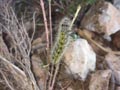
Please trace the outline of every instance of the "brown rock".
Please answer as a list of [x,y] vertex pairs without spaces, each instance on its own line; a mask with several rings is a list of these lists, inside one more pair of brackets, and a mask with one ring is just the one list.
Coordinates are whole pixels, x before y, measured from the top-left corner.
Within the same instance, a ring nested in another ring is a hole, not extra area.
[[113,54],[109,54],[107,55],[106,55],[105,59],[109,67],[112,71],[113,74],[115,78],[115,83],[119,85],[120,85],[120,64],[119,66],[120,62],[120,57]]
[[120,90],[120,87],[116,87],[116,90]]
[[112,42],[115,47],[120,50],[120,31],[118,31],[118,32],[112,35]]
[[104,33],[106,35],[110,35],[120,30],[120,13],[111,3],[107,2],[103,2],[100,0],[100,2],[93,6],[88,12],[84,18],[81,24],[83,27],[84,28],[85,28],[89,30],[91,30],[101,34],[102,33]]
[[46,72],[44,68],[42,66],[43,64],[39,56],[35,55],[33,55],[32,58],[32,69],[35,77],[38,85],[40,89],[41,90],[45,90],[46,80]]
[[33,40],[32,45],[33,46],[40,44],[42,41],[42,39],[40,38],[36,38],[38,39]]
[[39,54],[43,51],[46,50],[46,43],[43,43],[41,38],[36,38],[38,39],[33,40],[32,47],[32,52],[37,52],[37,54]]
[[110,77],[111,77],[111,70],[101,70],[99,71],[95,72],[97,73],[92,74],[91,80],[90,81],[89,90],[108,90]]

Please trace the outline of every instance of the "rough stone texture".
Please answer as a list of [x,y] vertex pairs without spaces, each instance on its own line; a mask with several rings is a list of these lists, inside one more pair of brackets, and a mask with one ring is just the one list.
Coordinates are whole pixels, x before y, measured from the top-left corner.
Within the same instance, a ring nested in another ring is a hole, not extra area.
[[74,78],[85,80],[89,71],[93,71],[95,70],[96,62],[96,55],[86,40],[82,39],[77,39],[79,40],[74,41],[68,48],[64,56],[65,57],[64,61],[67,67],[66,68],[67,73],[73,76],[74,76]]
[[115,88],[117,89],[115,90],[120,90],[120,86],[119,86]]
[[108,2],[103,2],[101,1],[98,3],[90,9],[86,15],[83,19],[82,23],[81,23],[84,29],[85,27],[86,29],[94,31],[98,33],[103,33],[108,36],[120,30],[120,14],[119,10],[116,9],[112,4]]
[[118,31],[118,32],[112,35],[112,43],[114,46],[115,47],[120,50],[120,31]]
[[113,4],[116,8],[120,10],[120,0],[113,0]]
[[116,56],[112,54],[107,54],[109,55],[106,55],[105,59],[109,67],[113,72],[112,72],[115,78],[116,83],[120,85],[120,64],[119,66],[120,62],[120,57]]
[[70,87],[68,87],[67,90],[74,90]]
[[44,70],[42,66],[43,64],[39,56],[35,55],[33,55],[32,58],[32,69],[38,85],[40,89],[41,90],[45,90],[45,85],[46,83],[45,82],[47,77],[45,69]]
[[93,74],[92,75],[90,82],[89,89],[90,90],[108,90],[110,77],[111,77],[111,70],[101,70],[99,71],[98,71]]

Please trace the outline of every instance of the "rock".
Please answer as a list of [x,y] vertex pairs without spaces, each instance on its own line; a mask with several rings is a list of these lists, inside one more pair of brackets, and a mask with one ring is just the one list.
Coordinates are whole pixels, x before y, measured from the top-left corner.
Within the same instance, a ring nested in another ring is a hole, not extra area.
[[105,59],[109,67],[112,71],[113,74],[115,78],[115,84],[116,82],[119,86],[120,84],[120,64],[119,66],[120,62],[120,57],[119,56],[115,56],[115,55],[111,53],[111,54],[106,55]]
[[116,33],[112,35],[112,43],[114,46],[115,47],[120,50],[120,31],[116,32]]
[[74,90],[70,87],[68,87],[67,90]]
[[35,46],[41,43],[42,41],[42,39],[40,38],[38,38],[34,40],[33,39],[32,46]]
[[38,55],[33,55],[31,60],[32,62],[32,70],[36,79],[38,85],[40,89],[41,90],[45,90],[46,81],[47,75],[46,74],[46,70],[41,66],[43,66],[43,62],[42,61]]
[[91,8],[83,19],[81,25],[84,26],[82,27],[92,31],[94,31],[100,34],[104,34],[103,33],[108,36],[120,30],[120,14],[119,10],[116,9],[111,3],[99,0],[101,1],[99,2]]
[[113,0],[113,4],[116,8],[120,10],[120,0]]
[[120,90],[120,86],[119,86],[115,88],[117,89],[115,90]]
[[91,47],[86,40],[82,39],[78,39],[72,43],[68,48],[64,56],[65,57],[64,61],[67,67],[66,68],[66,72],[71,75],[75,77],[74,78],[83,80],[83,82],[86,78],[89,71],[93,71],[95,70],[96,62],[96,55]]
[[98,71],[93,74],[92,75],[90,82],[89,89],[90,90],[108,90],[110,77],[111,77],[111,70],[100,70]]
[[46,49],[46,43],[43,43],[41,38],[35,38],[37,39],[33,40],[32,45],[32,53],[34,52],[38,52],[36,53],[39,54]]
[[33,32],[33,23],[29,21],[27,21],[27,23],[26,21],[24,25],[27,32],[29,31]]

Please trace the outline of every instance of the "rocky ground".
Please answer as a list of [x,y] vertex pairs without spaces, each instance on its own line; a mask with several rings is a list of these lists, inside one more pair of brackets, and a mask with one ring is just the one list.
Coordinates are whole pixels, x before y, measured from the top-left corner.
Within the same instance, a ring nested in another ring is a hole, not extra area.
[[[0,3],[0,90],[120,90],[120,45],[120,0],[88,0],[84,1],[76,0],[52,0],[50,3],[50,0],[1,0]],[[57,33],[64,29],[69,30],[70,22],[67,22],[67,27],[66,24],[61,24],[63,19],[64,22],[64,17],[67,17],[71,22],[79,4],[81,5],[81,9],[76,18],[70,33],[64,33],[71,36],[71,42],[63,49],[62,54],[58,52],[58,50],[52,48],[56,46],[55,45],[60,36],[60,41],[62,41],[61,36]],[[57,52],[59,54],[54,57],[62,57],[58,63],[54,64],[51,58],[52,54],[54,56]],[[54,54],[50,52],[56,52]]]

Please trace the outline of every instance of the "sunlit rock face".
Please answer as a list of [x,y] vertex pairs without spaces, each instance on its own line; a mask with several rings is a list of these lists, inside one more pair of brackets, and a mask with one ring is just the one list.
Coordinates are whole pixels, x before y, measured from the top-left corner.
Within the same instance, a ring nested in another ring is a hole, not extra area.
[[66,72],[70,75],[75,77],[73,78],[79,79],[84,81],[86,79],[87,75],[90,71],[94,71],[95,70],[96,62],[96,55],[91,47],[85,39],[79,39],[75,41],[68,47],[68,48],[64,56],[64,58],[65,56],[64,61],[66,65]]
[[83,19],[82,24],[83,28],[85,28],[89,30],[94,31],[100,34],[104,34],[108,36],[109,36],[114,33],[120,30],[120,13],[118,9],[110,3],[108,2],[103,1],[105,2],[103,2],[101,1],[95,5],[91,8]]

